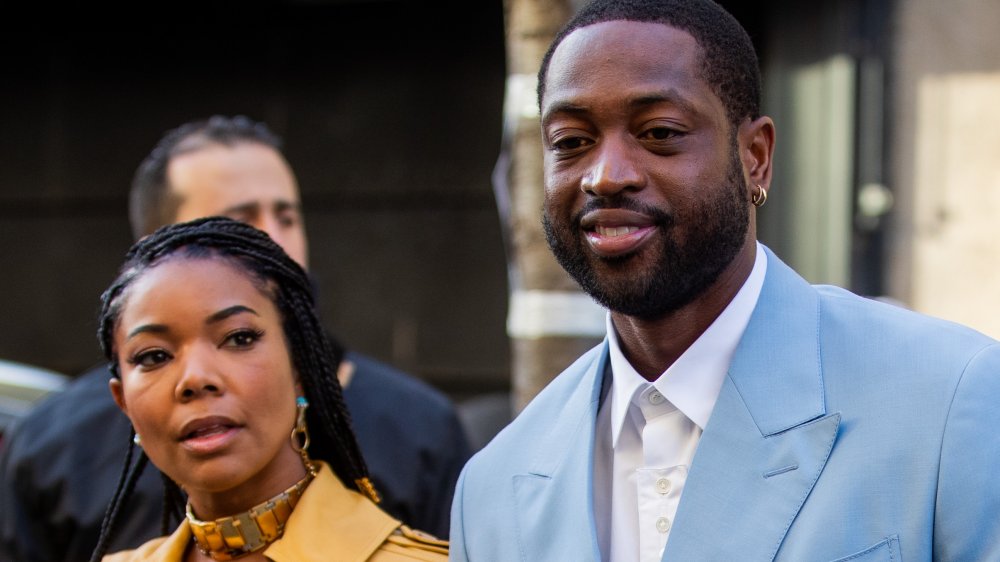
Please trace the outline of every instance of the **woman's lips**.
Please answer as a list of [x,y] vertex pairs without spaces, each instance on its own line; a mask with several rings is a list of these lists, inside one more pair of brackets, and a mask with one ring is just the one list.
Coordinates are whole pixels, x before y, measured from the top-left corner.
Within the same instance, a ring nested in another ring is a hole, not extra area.
[[199,435],[187,438],[182,441],[182,445],[190,451],[202,454],[207,454],[216,452],[226,447],[235,437],[240,428],[232,427],[220,428],[219,431]]
[[224,417],[213,416],[194,420],[185,424],[180,433],[180,441],[183,447],[193,452],[204,454],[216,452],[227,446],[236,436],[242,427],[232,420]]

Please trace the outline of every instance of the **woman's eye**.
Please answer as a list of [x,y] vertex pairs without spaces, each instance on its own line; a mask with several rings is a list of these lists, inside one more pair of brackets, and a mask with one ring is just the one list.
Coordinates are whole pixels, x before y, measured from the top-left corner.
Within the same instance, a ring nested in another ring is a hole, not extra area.
[[153,349],[136,354],[128,361],[131,363],[146,368],[152,368],[164,363],[171,358],[170,354],[161,349]]
[[250,347],[251,346],[260,339],[263,334],[263,331],[247,330],[240,330],[228,334],[222,345],[240,348]]

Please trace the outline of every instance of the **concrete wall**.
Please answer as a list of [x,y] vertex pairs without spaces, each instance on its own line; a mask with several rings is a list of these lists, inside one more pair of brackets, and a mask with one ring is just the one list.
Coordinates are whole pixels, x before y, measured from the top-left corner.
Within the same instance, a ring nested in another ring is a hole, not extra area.
[[828,283],[859,290],[851,284],[852,267],[862,267],[852,261],[853,196],[857,179],[856,164],[858,68],[865,53],[860,52],[862,11],[855,0],[819,0],[809,3],[784,0],[766,5],[766,24],[759,50],[764,81],[763,112],[774,119],[776,128],[774,174],[767,203],[758,213],[759,238],[809,281],[815,283]]
[[892,82],[892,181],[897,201],[891,233],[891,261],[888,265],[890,293],[915,309],[971,325],[995,337],[1000,337],[1000,128],[1000,32],[1000,3],[990,0],[907,0],[897,2],[893,33]]

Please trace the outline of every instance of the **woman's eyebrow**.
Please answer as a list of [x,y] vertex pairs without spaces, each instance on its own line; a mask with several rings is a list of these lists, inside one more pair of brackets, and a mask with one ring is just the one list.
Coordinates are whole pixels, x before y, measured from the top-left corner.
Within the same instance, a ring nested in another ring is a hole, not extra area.
[[237,314],[244,313],[249,313],[259,317],[260,315],[253,309],[243,305],[234,305],[214,313],[207,318],[205,324],[211,324],[216,323]]
[[139,334],[144,333],[155,333],[159,334],[168,332],[169,330],[167,326],[163,324],[145,324],[137,327],[127,334],[126,340],[130,339]]

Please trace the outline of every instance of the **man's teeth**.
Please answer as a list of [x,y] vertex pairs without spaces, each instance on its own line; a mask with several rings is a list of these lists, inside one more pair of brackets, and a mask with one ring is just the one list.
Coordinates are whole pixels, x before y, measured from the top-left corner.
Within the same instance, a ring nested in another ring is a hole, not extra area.
[[614,237],[623,236],[637,231],[640,229],[635,226],[627,226],[611,227],[597,226],[596,230],[599,235],[609,237]]

